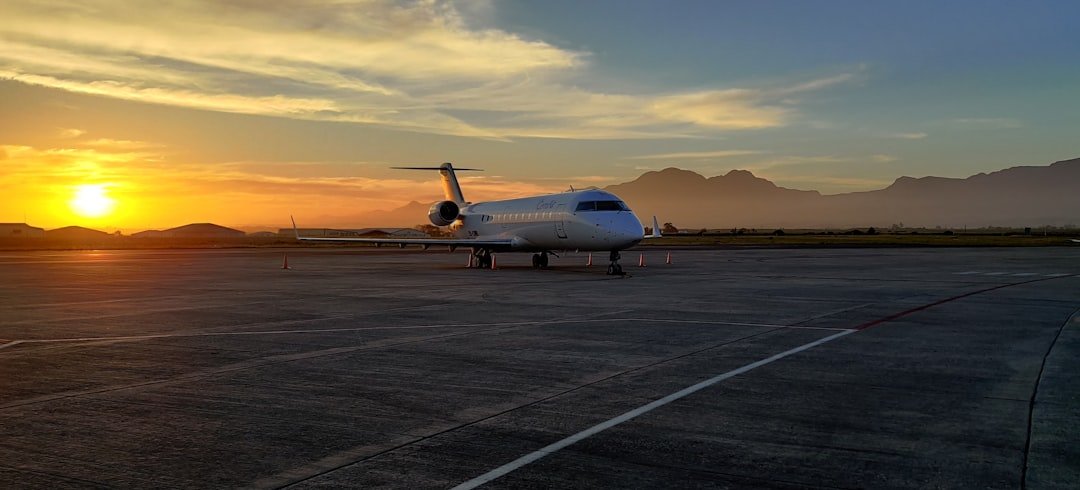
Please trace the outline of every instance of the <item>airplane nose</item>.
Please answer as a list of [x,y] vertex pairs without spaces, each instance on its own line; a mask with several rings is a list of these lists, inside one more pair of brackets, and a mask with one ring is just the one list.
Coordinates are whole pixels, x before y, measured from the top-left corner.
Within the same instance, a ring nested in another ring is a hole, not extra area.
[[618,227],[618,239],[626,247],[631,246],[641,241],[644,236],[644,231],[638,219],[632,215]]

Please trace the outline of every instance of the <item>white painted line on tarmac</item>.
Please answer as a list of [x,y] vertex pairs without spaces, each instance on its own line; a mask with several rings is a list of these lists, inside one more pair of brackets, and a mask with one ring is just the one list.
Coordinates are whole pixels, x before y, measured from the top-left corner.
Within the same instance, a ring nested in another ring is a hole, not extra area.
[[[573,323],[648,322],[735,326],[771,328],[804,329],[842,331],[846,329],[823,327],[808,327],[774,324],[710,321],[639,318],[621,318],[599,319],[578,318],[570,319],[485,323],[457,323],[402,326],[382,326],[335,328],[290,329],[272,330],[257,330],[222,332],[189,332],[120,336],[105,336],[16,340],[0,346],[1,349],[24,343],[31,344],[71,343],[109,341],[131,341],[178,338],[239,336],[281,335],[323,333],[340,333],[387,330],[403,330],[449,328],[477,328],[527,326],[538,326]],[[288,320],[280,322],[267,322],[288,324],[307,323],[346,319],[354,315],[337,316],[300,320]]]
[[963,272],[956,272],[953,274],[958,275],[967,275],[982,274],[982,272],[980,271],[967,271]]
[[14,340],[16,341],[11,341],[0,345],[0,349],[3,349],[15,346],[23,343],[26,341],[18,340]]
[[667,319],[643,318],[612,318],[610,319],[594,319],[583,321],[591,323],[624,321],[641,322],[674,323],[681,324],[696,324],[755,327],[776,328],[799,328],[794,326],[777,324],[754,323],[746,322],[734,322],[707,320],[689,320]]
[[1029,272],[1027,273],[1015,273],[1011,275],[1014,276],[1023,277],[1026,276],[1035,276],[1039,274],[1037,273]]
[[717,383],[757,368],[855,332],[857,330],[845,330],[812,342],[808,343],[716,376],[649,403],[551,444],[492,470],[484,474],[455,486],[453,490],[464,490],[476,488],[543,458],[580,441],[701,390]]
[[989,272],[984,274],[984,275],[991,276],[996,276],[1008,274],[1005,272]]

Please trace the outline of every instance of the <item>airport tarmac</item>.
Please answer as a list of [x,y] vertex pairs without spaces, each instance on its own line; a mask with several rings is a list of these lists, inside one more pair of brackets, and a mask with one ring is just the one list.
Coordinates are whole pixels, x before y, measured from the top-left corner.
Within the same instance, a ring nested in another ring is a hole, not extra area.
[[605,276],[605,253],[587,270],[583,252],[552,259],[553,270],[532,270],[528,254],[499,254],[496,271],[465,269],[465,253],[379,249],[289,249],[289,271],[281,268],[283,250],[0,252],[0,487],[272,487],[549,488],[554,487],[885,488],[889,487],[1078,488],[1080,475],[1080,247],[955,249],[949,248],[672,250],[672,265],[663,264],[667,250],[647,250],[645,269],[636,267],[639,251],[624,252],[625,278]]

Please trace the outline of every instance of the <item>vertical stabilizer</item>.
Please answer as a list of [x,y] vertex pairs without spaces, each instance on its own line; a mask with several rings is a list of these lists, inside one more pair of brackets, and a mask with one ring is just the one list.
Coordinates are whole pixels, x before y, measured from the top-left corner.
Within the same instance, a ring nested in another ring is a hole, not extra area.
[[440,165],[439,170],[441,177],[445,198],[458,204],[464,204],[465,200],[452,165],[449,161]]

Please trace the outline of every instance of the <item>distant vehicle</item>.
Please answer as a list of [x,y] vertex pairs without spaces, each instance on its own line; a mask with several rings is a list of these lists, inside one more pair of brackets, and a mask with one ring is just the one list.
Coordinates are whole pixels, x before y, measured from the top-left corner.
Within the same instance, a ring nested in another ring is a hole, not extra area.
[[[642,223],[623,201],[613,194],[602,190],[584,190],[506,200],[476,203],[465,202],[452,163],[444,163],[438,167],[394,167],[412,170],[436,170],[440,172],[445,200],[434,203],[429,210],[429,219],[435,226],[448,226],[454,238],[399,238],[301,237],[293,219],[295,238],[304,241],[357,242],[392,245],[447,246],[452,251],[458,247],[469,247],[473,251],[469,267],[491,268],[493,252],[533,252],[532,265],[536,268],[547,268],[549,255],[556,255],[555,251],[575,250],[584,251],[608,251],[610,263],[607,269],[608,275],[621,275],[620,251],[635,245],[644,239],[660,237],[659,227],[653,217],[653,234],[645,237]],[[456,169],[460,171],[477,169]]]

